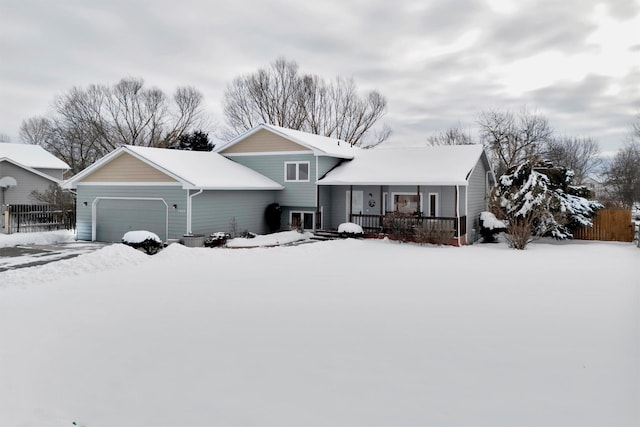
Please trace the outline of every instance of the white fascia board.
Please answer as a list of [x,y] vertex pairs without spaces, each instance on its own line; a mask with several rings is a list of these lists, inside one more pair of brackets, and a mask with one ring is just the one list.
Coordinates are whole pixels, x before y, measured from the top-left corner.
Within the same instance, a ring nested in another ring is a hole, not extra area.
[[78,186],[182,186],[183,188],[183,184],[176,182],[89,182],[85,181],[76,184],[76,188]]
[[190,190],[203,190],[208,191],[206,190],[225,191],[237,191],[262,190],[269,191],[278,190],[282,190],[285,188],[282,186],[274,187],[242,187],[241,188],[235,187],[185,187],[185,189]]
[[307,155],[312,153],[312,151],[276,151],[274,152],[259,152],[237,153],[231,153],[227,154],[221,153],[220,154],[225,157],[238,157],[261,156],[266,156],[289,155]]

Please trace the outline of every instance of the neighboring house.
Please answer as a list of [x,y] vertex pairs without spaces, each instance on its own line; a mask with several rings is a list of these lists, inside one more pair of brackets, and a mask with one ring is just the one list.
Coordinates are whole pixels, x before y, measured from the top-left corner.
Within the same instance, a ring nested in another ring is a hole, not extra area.
[[454,146],[380,148],[365,150],[350,162],[345,162],[318,181],[321,191],[330,188],[329,202],[331,214],[324,223],[331,228],[336,228],[339,223],[347,221],[358,223],[366,229],[379,230],[383,223],[383,216],[390,212],[398,212],[422,217],[422,223],[438,224],[454,230],[456,243],[461,244],[470,243],[472,229],[479,230],[479,213],[487,210],[490,190],[496,182],[482,145],[456,145]]
[[381,230],[384,215],[396,211],[416,215],[424,221],[439,221],[454,231],[457,244],[470,242],[470,229],[478,229],[479,213],[487,209],[489,193],[495,181],[486,155],[481,145],[408,148],[377,148],[364,150],[335,139],[268,125],[259,125],[221,147],[215,152],[196,152],[127,146],[117,149],[68,181],[64,187],[77,190],[77,220],[78,240],[118,241],[127,230],[140,229],[152,230],[164,240],[181,238],[185,234],[208,234],[233,228],[263,233],[267,231],[264,215],[267,205],[276,202],[282,207],[282,228],[299,227],[310,230],[336,229],[341,222],[357,222],[370,231]]
[[262,233],[266,231],[264,212],[267,205],[273,202],[283,186],[214,152],[186,151],[123,145],[66,182],[64,188],[75,190],[77,195],[77,239],[82,240],[91,240],[119,242],[126,231],[144,229],[155,233],[164,241],[181,238],[186,234],[207,234],[217,231],[228,231],[233,224],[241,231],[245,229]]
[[0,143],[0,205],[33,204],[37,202],[30,196],[33,191],[45,192],[51,184],[61,185],[64,172],[69,169],[68,165],[37,145],[10,143]]
[[347,143],[336,139],[270,125],[261,124],[234,139],[216,151],[221,154],[276,181],[284,187],[283,191],[276,194],[276,202],[280,204],[283,210],[283,223],[287,225],[299,225],[308,230],[327,228],[333,225],[324,221],[330,214],[330,189],[320,187],[317,182],[331,170],[344,161],[353,159],[362,150]]

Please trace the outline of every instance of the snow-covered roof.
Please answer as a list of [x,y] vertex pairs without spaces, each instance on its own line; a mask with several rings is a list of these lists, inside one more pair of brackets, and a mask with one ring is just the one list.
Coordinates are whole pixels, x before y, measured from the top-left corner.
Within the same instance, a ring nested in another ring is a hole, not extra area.
[[14,143],[0,143],[0,158],[6,158],[12,160],[17,163],[31,168],[46,169],[57,169],[68,170],[69,166],[64,162],[53,155],[38,145]]
[[188,151],[169,149],[134,146],[123,146],[112,152],[65,183],[65,187],[74,188],[78,182],[111,160],[124,153],[128,153],[163,172],[181,182],[186,189],[224,190],[280,190],[283,186],[257,172],[226,158],[214,152]]
[[471,172],[481,158],[483,151],[482,145],[455,145],[457,146],[395,147],[380,147],[362,151],[352,161],[344,162],[326,175],[323,179],[319,180],[319,184],[330,185],[466,185]]
[[220,152],[234,145],[257,132],[261,130],[267,130],[283,137],[293,142],[312,150],[317,156],[328,156],[347,159],[352,159],[358,153],[363,150],[358,147],[353,147],[348,143],[338,139],[277,126],[266,124],[260,124],[222,146],[215,151]]

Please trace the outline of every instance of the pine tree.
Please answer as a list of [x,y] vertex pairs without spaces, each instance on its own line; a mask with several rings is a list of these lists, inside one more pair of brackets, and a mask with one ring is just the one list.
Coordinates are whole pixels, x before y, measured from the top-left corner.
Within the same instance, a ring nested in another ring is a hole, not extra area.
[[494,193],[497,215],[507,221],[507,237],[512,247],[523,250],[532,237],[550,236],[560,239],[573,238],[572,231],[581,226],[590,226],[597,211],[603,207],[598,201],[587,200],[591,193],[585,186],[572,186],[573,172],[565,168],[557,167],[548,162],[539,162],[533,163],[527,161],[511,168],[498,180],[498,185]]

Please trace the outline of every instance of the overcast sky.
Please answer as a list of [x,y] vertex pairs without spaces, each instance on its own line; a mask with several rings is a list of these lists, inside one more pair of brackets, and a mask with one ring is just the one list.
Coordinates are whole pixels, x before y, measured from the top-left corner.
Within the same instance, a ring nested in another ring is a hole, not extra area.
[[203,93],[213,119],[223,125],[222,104],[224,89],[234,77],[264,67],[280,56],[298,62],[300,70],[325,77],[352,76],[362,91],[377,89],[388,99],[388,111],[383,120],[394,130],[390,143],[411,145],[422,144],[428,136],[457,124],[473,133],[479,112],[491,109],[520,111],[524,106],[545,115],[559,134],[595,137],[606,152],[616,150],[627,136],[633,119],[640,111],[640,0],[422,0],[418,1],[360,0],[285,1],[139,0],[0,0],[0,132],[19,143],[18,130],[23,119],[48,113],[53,98],[75,86],[115,83],[123,77],[142,77],[148,86],[156,86],[171,94],[177,86],[192,85]]

